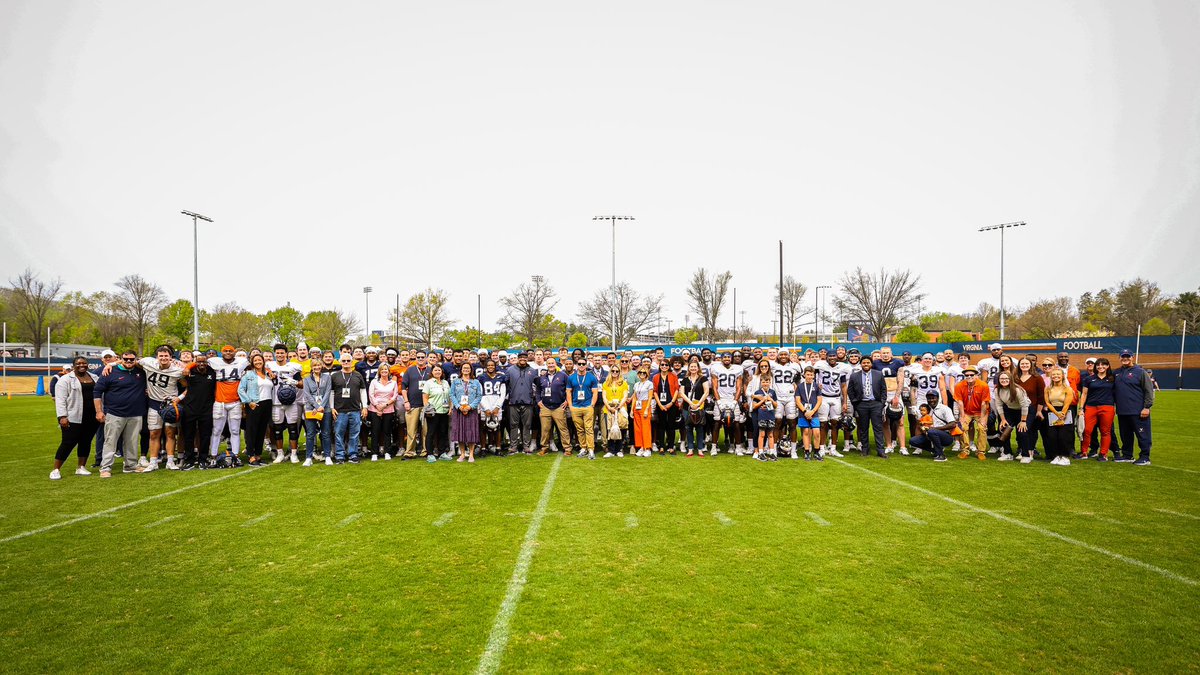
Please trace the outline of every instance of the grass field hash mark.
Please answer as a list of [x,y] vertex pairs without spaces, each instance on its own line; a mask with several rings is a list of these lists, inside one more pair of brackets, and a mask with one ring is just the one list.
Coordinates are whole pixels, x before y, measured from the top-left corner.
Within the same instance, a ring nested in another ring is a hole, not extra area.
[[185,486],[177,489],[143,498],[132,502],[82,516],[70,519],[0,539],[0,544],[2,544],[40,534],[56,529],[100,517],[184,492],[252,473],[258,469],[254,467],[227,474],[210,480]]
[[1184,513],[1173,511],[1172,510],[1156,508],[1155,511],[1162,513],[1176,516],[1196,520],[1200,520],[1200,516]]
[[839,464],[861,471],[879,478],[944,501],[1038,533],[1120,561],[1155,573],[1190,586],[1200,585],[1197,580],[1119,553],[1061,534],[1052,530],[986,509],[968,503],[901,480],[839,459],[833,459]]
[[639,524],[638,520],[635,514],[630,513],[625,515],[625,524],[626,528],[637,528]]
[[916,525],[926,525],[926,523],[920,519],[906,512],[898,510],[894,510],[893,513],[899,519],[908,523]]
[[172,521],[182,517],[184,514],[175,514],[177,515],[168,516],[157,521],[148,524],[144,526],[145,529],[149,529]]
[[1070,513],[1098,521],[1120,526],[1128,526],[1124,522],[1094,513],[1095,512],[1076,510],[1071,510]]
[[342,520],[337,524],[337,527],[344,527],[357,520],[363,516],[363,513],[356,513],[348,516]]
[[717,511],[719,512],[714,512],[714,516],[721,525],[728,527],[734,525],[735,521],[730,518],[722,511]]
[[275,514],[272,512],[268,512],[264,514],[243,523],[240,527],[250,527],[258,524],[272,517]]
[[455,512],[448,512],[443,514],[433,521],[432,525],[436,527],[443,527],[451,522],[455,516]]
[[509,630],[512,618],[527,581],[538,534],[547,510],[550,498],[564,455],[559,454],[552,465],[523,541],[506,593],[491,630],[486,647],[481,657],[476,673],[480,675],[491,675],[497,671],[509,638]]
[[817,525],[823,527],[829,527],[831,523],[818,514],[813,512],[805,512],[805,515]]
[[1191,473],[1200,473],[1200,471],[1196,470],[1177,467],[1173,467],[1156,464],[1151,464],[1151,466],[1169,470],[1176,471]]

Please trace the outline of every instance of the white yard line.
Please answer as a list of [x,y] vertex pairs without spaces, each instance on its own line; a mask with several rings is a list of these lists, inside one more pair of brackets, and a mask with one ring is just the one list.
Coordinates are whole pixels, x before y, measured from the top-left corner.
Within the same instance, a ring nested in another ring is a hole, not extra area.
[[546,514],[549,501],[562,461],[563,455],[559,454],[553,463],[532,518],[525,535],[506,593],[491,630],[486,647],[476,671],[477,675],[491,675],[497,671],[509,639],[509,631],[511,620],[526,584],[541,524]]
[[356,513],[348,516],[342,520],[337,523],[337,527],[344,527],[349,524],[357,520],[362,517],[363,513]]
[[735,521],[728,517],[724,512],[718,511],[713,514],[720,524],[724,526],[731,526],[735,524]]
[[147,529],[155,527],[159,525],[167,523],[182,517],[184,514],[177,514],[175,515],[169,516],[144,526]]
[[1155,573],[1178,582],[1191,586],[1200,585],[1197,580],[1145,562],[1053,531],[997,512],[972,505],[968,503],[866,468],[842,460],[832,459],[840,464],[952,504],[1043,535],[1120,561]]
[[272,517],[275,514],[272,512],[268,512],[264,514],[243,523],[240,527],[250,527],[258,524]]
[[93,513],[73,518],[46,526],[0,539],[0,544],[6,543],[40,534],[63,527],[98,518],[150,502],[223,481],[254,473],[256,467],[244,470],[231,473],[216,478],[147,497],[128,503]]
[[1200,470],[1196,470],[1183,468],[1166,466],[1158,464],[1151,463],[1150,467],[1156,467],[1169,470],[1176,471],[1191,473],[1200,473]]
[[819,526],[824,527],[830,526],[830,522],[826,520],[818,514],[813,512],[806,512],[807,517]]
[[896,517],[906,522],[917,525],[925,525],[926,523],[918,518],[906,512],[898,510],[893,510]]
[[443,527],[451,522],[454,516],[455,516],[455,512],[448,512],[443,514],[433,521],[432,525],[436,527]]
[[1186,518],[1196,520],[1200,520],[1200,516],[1184,513],[1174,511],[1166,509],[1154,509],[1158,512],[1167,514]]

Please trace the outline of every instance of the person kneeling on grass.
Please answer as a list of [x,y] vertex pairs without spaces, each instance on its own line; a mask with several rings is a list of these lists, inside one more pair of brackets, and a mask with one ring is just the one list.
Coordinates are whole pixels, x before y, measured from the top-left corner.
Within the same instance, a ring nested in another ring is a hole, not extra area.
[[942,462],[947,461],[943,449],[952,444],[955,433],[961,434],[956,417],[952,410],[947,406],[938,402],[939,398],[937,392],[928,392],[927,397],[927,403],[920,405],[921,417],[919,421],[920,434],[910,439],[910,446],[923,449],[929,448],[934,453],[934,461]]

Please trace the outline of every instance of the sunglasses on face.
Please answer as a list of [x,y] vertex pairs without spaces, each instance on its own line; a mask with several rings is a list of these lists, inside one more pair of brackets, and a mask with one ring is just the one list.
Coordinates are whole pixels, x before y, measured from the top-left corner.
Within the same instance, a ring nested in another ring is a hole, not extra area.
[[136,357],[124,357],[121,359],[125,362],[131,362],[136,361]]

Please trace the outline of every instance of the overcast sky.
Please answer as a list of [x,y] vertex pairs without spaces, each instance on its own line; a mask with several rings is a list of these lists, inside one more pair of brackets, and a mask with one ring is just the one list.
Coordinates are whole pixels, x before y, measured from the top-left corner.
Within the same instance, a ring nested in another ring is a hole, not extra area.
[[259,312],[290,302],[302,311],[338,306],[363,316],[362,286],[373,286],[371,326],[383,328],[385,306],[428,285],[449,291],[453,318],[475,324],[476,294],[483,294],[483,328],[495,329],[499,297],[533,274],[543,274],[562,296],[554,314],[571,321],[580,302],[610,280],[610,229],[591,217],[611,213],[638,218],[617,228],[617,275],[647,292],[662,293],[674,328],[690,313],[683,287],[697,266],[731,271],[747,324],[770,331],[778,239],[784,240],[787,272],[809,285],[832,284],[849,268],[905,267],[920,271],[928,306],[961,312],[998,299],[998,235],[976,233],[980,226],[1024,219],[1030,226],[1008,233],[1006,298],[1010,307],[1147,275],[1172,293],[1200,287],[1200,5],[1194,1],[878,2],[203,2],[0,0],[0,269],[10,278],[27,265],[84,292],[106,289],[122,274],[136,273],[159,282],[171,297],[192,297],[192,225],[181,208],[209,215],[200,246],[201,306],[232,300]]

